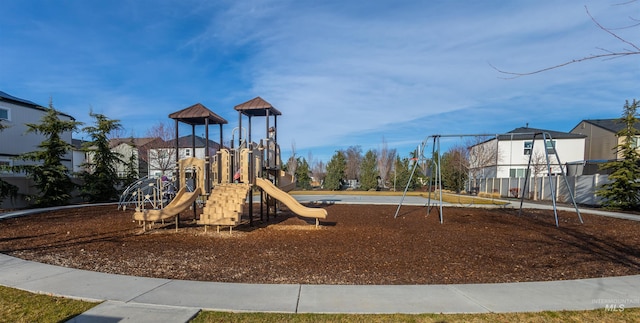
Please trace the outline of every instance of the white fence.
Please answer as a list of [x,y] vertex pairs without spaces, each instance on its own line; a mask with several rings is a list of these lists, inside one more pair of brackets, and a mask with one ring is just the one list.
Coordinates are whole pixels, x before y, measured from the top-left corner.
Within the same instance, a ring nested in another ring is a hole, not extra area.
[[[479,193],[498,193],[502,197],[521,197],[524,192],[525,199],[548,201],[552,200],[550,185],[554,185],[556,193],[556,202],[571,203],[571,199],[563,176],[547,176],[535,178],[535,183],[533,177],[528,181],[527,186],[523,193],[523,186],[526,178],[498,178],[478,179],[476,185]],[[594,174],[596,175],[566,176],[566,182],[574,195],[576,203],[587,205],[599,205],[602,199],[594,194],[600,186],[608,182],[608,175]]]

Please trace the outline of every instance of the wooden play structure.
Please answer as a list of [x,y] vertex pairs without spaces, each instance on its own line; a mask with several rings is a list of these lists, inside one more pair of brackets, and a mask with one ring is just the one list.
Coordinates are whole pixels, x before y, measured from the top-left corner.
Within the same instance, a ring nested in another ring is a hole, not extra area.
[[[145,204],[137,205],[133,216],[134,220],[140,221],[145,229],[154,223],[175,218],[176,228],[178,227],[178,214],[193,207],[195,217],[195,209],[198,201],[204,204],[201,215],[196,221],[198,225],[211,226],[233,228],[241,223],[245,203],[248,203],[248,222],[253,225],[253,190],[260,190],[260,220],[264,220],[265,212],[268,221],[271,212],[275,213],[277,201],[281,202],[297,215],[316,219],[316,227],[321,219],[327,218],[326,209],[304,207],[286,192],[296,187],[293,178],[282,170],[279,146],[277,142],[277,118],[281,113],[262,98],[257,97],[234,107],[239,113],[239,122],[237,144],[234,137],[231,141],[231,147],[220,147],[213,156],[209,155],[212,150],[209,146],[209,125],[217,123],[220,127],[220,143],[223,143],[222,126],[228,122],[199,103],[169,115],[171,119],[175,120],[176,138],[179,138],[178,128],[180,121],[192,126],[192,151],[195,151],[195,126],[205,125],[205,159],[192,157],[180,159],[178,142],[175,151],[176,169],[174,174],[178,189],[174,199],[163,207],[146,209]],[[264,117],[266,121],[266,136],[257,143],[253,142],[251,136],[252,121],[253,117]],[[243,138],[242,117],[248,117],[247,138]],[[273,127],[269,124],[273,116]]]

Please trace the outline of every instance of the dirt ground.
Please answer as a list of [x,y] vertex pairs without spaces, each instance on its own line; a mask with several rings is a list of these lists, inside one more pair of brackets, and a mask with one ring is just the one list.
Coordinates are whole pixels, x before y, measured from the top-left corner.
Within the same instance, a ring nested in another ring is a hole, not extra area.
[[277,217],[261,223],[257,218],[252,228],[247,223],[235,228],[231,233],[195,225],[193,210],[181,214],[180,229],[176,232],[174,223],[159,224],[152,230],[144,232],[139,224],[132,220],[132,211],[119,211],[116,206],[89,207],[51,212],[0,221],[0,252],[20,258],[56,265],[109,273],[189,280],[254,283],[351,284],[434,284],[542,281],[640,274],[640,222],[582,214],[585,224],[579,224],[576,212],[559,212],[560,228],[555,228],[553,211],[525,210],[520,217],[516,209],[444,208],[444,224],[438,222],[438,208],[432,208],[429,216],[425,207],[402,206],[399,217],[394,220],[395,206],[351,205],[324,205],[329,215],[319,228],[284,209]]

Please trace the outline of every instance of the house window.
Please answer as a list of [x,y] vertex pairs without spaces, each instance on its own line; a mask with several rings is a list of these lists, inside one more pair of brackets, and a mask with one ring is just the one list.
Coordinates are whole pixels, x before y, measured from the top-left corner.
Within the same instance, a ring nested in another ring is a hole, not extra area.
[[513,178],[520,178],[525,177],[526,169],[524,168],[511,168],[510,171],[510,177]]
[[190,156],[191,154],[191,150],[190,149],[186,149],[185,152],[186,156]]
[[5,120],[10,121],[10,110],[8,108],[4,108],[0,107],[0,120]]
[[555,149],[556,141],[554,140],[547,140],[545,146],[546,146],[547,154],[553,154],[555,153]]
[[524,155],[531,155],[532,145],[533,147],[533,142],[531,141],[525,141],[524,144]]
[[640,137],[634,137],[631,144],[632,148],[636,149],[640,147]]

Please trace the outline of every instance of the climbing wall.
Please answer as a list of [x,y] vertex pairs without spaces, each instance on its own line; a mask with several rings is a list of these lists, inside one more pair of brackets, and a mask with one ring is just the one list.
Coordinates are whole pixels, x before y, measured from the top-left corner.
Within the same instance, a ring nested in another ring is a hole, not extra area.
[[198,222],[198,224],[203,225],[235,226],[239,224],[245,202],[250,188],[250,184],[240,183],[217,184],[211,192]]

